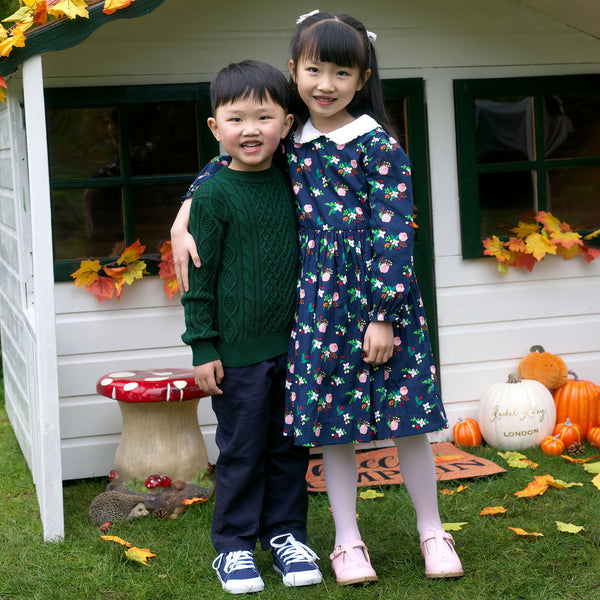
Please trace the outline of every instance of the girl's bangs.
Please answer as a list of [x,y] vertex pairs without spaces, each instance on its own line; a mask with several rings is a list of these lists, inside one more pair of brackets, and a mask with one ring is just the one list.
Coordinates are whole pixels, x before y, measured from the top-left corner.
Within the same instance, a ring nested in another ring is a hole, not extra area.
[[364,45],[361,41],[359,35],[351,28],[339,21],[331,20],[325,20],[318,23],[305,31],[300,44],[301,57],[310,60],[317,60],[323,62],[329,62],[341,66],[358,67],[363,71],[368,68],[368,57],[365,56]]

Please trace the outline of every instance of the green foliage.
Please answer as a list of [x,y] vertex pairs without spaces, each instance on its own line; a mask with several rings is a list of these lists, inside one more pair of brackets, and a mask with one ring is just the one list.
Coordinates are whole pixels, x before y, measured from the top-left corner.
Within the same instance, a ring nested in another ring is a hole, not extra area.
[[[445,522],[467,522],[463,529],[453,534],[467,574],[459,580],[425,580],[412,506],[404,486],[381,487],[382,498],[358,501],[359,523],[381,581],[374,586],[337,587],[327,558],[333,547],[333,523],[326,494],[311,495],[309,514],[309,543],[321,557],[324,584],[300,589],[284,588],[278,575],[273,571],[270,554],[257,548],[256,561],[265,581],[265,590],[256,596],[263,600],[299,599],[358,600],[429,600],[442,597],[446,600],[479,600],[493,598],[504,600],[600,600],[600,582],[596,575],[600,570],[600,493],[590,482],[592,477],[580,465],[543,455],[537,448],[523,452],[540,466],[536,469],[509,469],[506,474],[468,481],[439,483],[439,489],[457,490],[459,483],[470,483],[465,491],[439,497],[441,515]],[[65,541],[57,543],[43,543],[35,488],[5,414],[0,407],[0,549],[0,600],[187,600],[191,598],[229,600],[232,596],[222,591],[211,565],[215,555],[210,536],[213,501],[190,507],[175,520],[148,517],[114,524],[108,532],[156,554],[145,567],[126,559],[123,546],[99,539],[99,530],[88,523],[88,509],[93,498],[104,490],[108,479],[87,479],[64,483]],[[514,492],[524,488],[534,476],[548,473],[567,482],[578,481],[585,485],[564,490],[548,489],[544,495],[529,499],[516,498]],[[585,526],[585,531],[575,535],[557,531],[556,520]],[[472,452],[506,466],[492,447],[473,448]],[[482,507],[503,505],[508,513],[492,517],[479,517]],[[544,537],[517,537],[509,525],[543,533]],[[596,453],[588,447],[587,456]]]
[[19,7],[19,0],[0,0],[0,20],[14,13]]

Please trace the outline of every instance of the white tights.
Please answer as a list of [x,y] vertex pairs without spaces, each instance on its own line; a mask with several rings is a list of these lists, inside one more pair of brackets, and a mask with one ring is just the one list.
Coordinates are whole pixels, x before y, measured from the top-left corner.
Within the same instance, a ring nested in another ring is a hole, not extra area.
[[[426,434],[398,438],[393,440],[398,452],[398,459],[402,476],[414,506],[417,518],[417,529],[421,535],[433,529],[442,529],[438,510],[436,477],[434,458]],[[361,539],[356,517],[357,481],[357,469],[354,444],[323,446],[323,458],[324,476],[335,525],[335,546],[356,541]]]

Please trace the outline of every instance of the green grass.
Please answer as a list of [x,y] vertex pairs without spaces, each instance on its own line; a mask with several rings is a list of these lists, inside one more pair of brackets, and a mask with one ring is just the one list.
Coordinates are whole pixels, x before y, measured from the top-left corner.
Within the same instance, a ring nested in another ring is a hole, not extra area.
[[[257,550],[257,562],[266,584],[264,592],[254,595],[258,600],[288,599],[368,599],[521,600],[600,599],[600,492],[590,482],[593,477],[577,465],[527,449],[527,457],[540,464],[536,471],[511,469],[506,474],[471,480],[464,492],[439,496],[442,519],[447,522],[469,522],[462,530],[453,533],[467,574],[460,580],[425,580],[412,508],[404,486],[379,488],[386,496],[375,500],[359,500],[360,525],[381,581],[373,586],[344,588],[336,585],[329,565],[333,528],[326,494],[310,496],[309,543],[321,556],[324,584],[300,589],[285,588],[271,566],[268,553]],[[137,546],[149,548],[158,555],[145,566],[126,560],[122,546],[99,539],[99,530],[88,523],[88,510],[91,500],[104,489],[107,479],[88,479],[64,483],[65,535],[64,542],[43,542],[37,501],[31,477],[9,424],[0,398],[0,600],[175,600],[232,598],[222,591],[210,566],[214,556],[210,538],[211,502],[191,507],[176,520],[158,520],[151,517],[115,524],[110,531]],[[525,487],[534,476],[548,473],[567,482],[578,481],[585,485],[564,490],[549,488],[543,496],[525,500],[514,496],[514,492]],[[556,520],[585,526],[585,531],[575,535],[557,531]],[[503,505],[509,512],[497,517],[479,517],[482,507]],[[517,537],[509,525],[543,533],[544,537]],[[503,463],[491,447],[482,447],[473,453]],[[462,482],[439,483],[439,488],[456,489]]]

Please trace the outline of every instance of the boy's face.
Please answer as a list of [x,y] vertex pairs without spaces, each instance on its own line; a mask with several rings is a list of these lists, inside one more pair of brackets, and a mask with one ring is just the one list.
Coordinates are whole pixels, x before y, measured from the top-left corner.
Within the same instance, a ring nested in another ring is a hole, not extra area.
[[223,146],[225,150],[233,158],[229,166],[233,170],[246,171],[259,171],[267,169],[271,166],[273,154],[278,148],[281,141],[288,133],[293,121],[293,116],[286,113],[282,106],[275,102],[267,95],[263,102],[258,101],[252,97],[243,98],[220,106],[216,109],[214,117],[208,118],[208,124],[214,136]]

